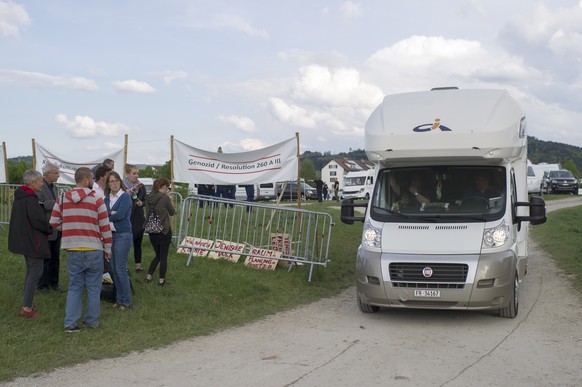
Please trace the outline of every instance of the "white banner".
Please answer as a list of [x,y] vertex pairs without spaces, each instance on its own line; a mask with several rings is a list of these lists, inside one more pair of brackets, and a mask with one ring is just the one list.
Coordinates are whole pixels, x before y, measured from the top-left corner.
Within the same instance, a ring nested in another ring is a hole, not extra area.
[[177,182],[203,184],[229,185],[234,184],[249,184],[290,180],[296,180],[298,171],[297,140],[295,137],[288,140],[268,147],[253,151],[237,153],[219,153],[206,151],[195,148],[173,139],[174,163],[173,161],[174,179]]
[[[48,162],[58,165],[59,167],[60,176],[57,183],[62,184],[75,184],[75,180],[74,175],[77,168],[84,167],[91,168],[98,164],[102,163],[104,159],[109,158],[115,162],[114,170],[118,171],[123,171],[124,163],[124,148],[122,148],[118,151],[104,156],[98,160],[82,162],[74,162],[68,161],[58,156],[35,142],[36,151],[36,169],[42,173],[43,166]],[[123,172],[119,174],[123,177]]]
[[6,166],[5,161],[7,157],[4,146],[0,143],[0,183],[6,183],[7,181],[6,170]]

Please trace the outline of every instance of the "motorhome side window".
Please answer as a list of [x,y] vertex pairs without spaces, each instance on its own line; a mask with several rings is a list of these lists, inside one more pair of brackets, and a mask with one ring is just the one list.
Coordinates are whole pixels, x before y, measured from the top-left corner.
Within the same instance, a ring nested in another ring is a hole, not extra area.
[[371,205],[371,217],[376,220],[385,222],[409,220],[413,222],[424,221],[462,222],[473,221],[489,221],[501,218],[505,209],[506,190],[508,177],[505,168],[497,166],[432,166],[430,167],[384,169],[378,173]]

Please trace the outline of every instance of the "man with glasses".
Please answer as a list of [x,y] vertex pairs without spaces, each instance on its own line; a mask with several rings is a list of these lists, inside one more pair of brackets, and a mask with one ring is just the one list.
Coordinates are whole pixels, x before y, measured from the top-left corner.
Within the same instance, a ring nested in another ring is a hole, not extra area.
[[[65,290],[59,287],[60,255],[61,232],[54,228],[49,236],[50,257],[44,258],[44,269],[42,277],[39,280],[37,287],[42,293],[48,293],[49,289],[60,292]],[[59,195],[58,190],[55,184],[60,176],[59,172],[59,168],[55,163],[48,162],[42,167],[43,177],[43,186],[41,191],[38,195],[40,203],[44,207],[48,221],[50,220],[51,214],[55,203]]]

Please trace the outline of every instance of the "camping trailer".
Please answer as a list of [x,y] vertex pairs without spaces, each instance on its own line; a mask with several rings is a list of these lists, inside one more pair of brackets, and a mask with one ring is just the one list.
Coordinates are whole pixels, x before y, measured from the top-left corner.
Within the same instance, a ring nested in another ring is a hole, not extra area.
[[[374,191],[368,203],[354,203],[353,199],[343,200],[341,220],[345,223],[364,222],[364,228],[356,259],[357,301],[361,312],[376,312],[380,307],[467,310],[495,310],[503,317],[514,318],[518,312],[520,286],[527,271],[527,240],[529,224],[540,224],[546,221],[545,202],[541,197],[533,196],[527,202],[527,141],[525,116],[517,102],[504,90],[461,90],[454,87],[421,92],[387,95],[370,116],[365,126],[365,149],[369,160],[376,164],[376,177]],[[365,216],[356,216],[354,208],[366,206]]]

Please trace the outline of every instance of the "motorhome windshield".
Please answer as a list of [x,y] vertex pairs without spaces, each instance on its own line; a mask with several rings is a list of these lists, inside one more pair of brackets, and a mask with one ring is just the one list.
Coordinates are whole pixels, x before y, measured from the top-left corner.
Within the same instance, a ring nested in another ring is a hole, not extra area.
[[499,219],[505,212],[506,170],[502,167],[462,166],[434,166],[432,167],[404,168],[383,169],[378,174],[375,188],[372,198],[370,215],[375,220],[386,222],[400,222],[407,220],[413,222],[455,222],[488,221]]
[[344,182],[344,186],[358,186],[365,185],[366,183],[366,176],[360,176],[356,177],[345,177]]

